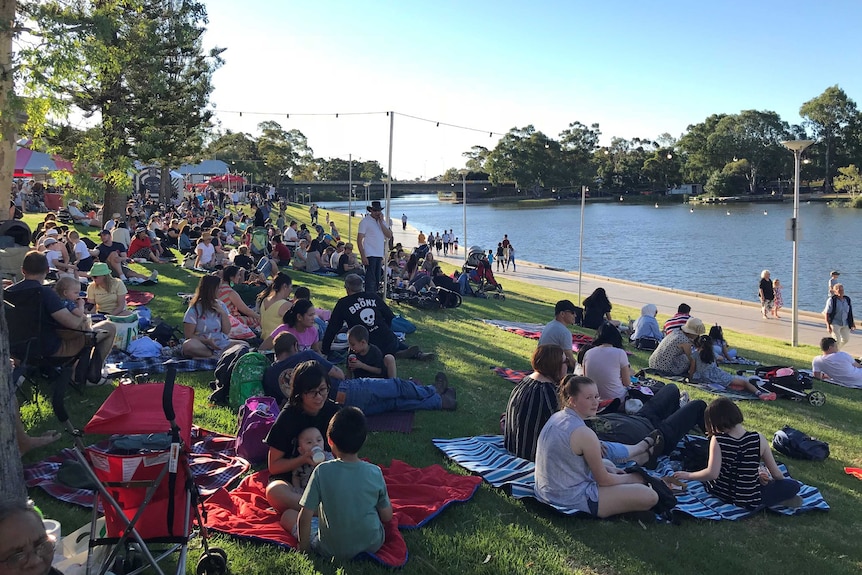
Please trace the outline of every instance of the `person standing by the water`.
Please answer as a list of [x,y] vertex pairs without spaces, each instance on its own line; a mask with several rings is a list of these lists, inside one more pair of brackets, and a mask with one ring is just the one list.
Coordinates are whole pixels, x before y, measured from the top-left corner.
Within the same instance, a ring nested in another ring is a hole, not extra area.
[[426,237],[422,230],[420,230],[417,239],[417,245],[420,246],[424,245],[426,242]]
[[766,320],[772,312],[774,301],[774,291],[772,282],[770,278],[770,274],[769,270],[763,270],[761,273],[761,278],[759,286],[759,296],[761,304],[762,316]]
[[835,286],[839,281],[838,277],[841,272],[834,270],[830,274],[830,278],[828,284],[828,292],[827,297],[831,297],[833,295]]
[[451,239],[449,233],[444,229],[442,238],[443,246],[443,251],[444,257],[448,255]]
[[823,313],[826,321],[828,331],[836,340],[838,349],[841,349],[849,340],[850,333],[855,327],[852,310],[852,306],[850,298],[844,295],[844,288],[842,284],[836,283],[833,289],[833,294],[828,298],[826,306]]
[[513,273],[515,270],[516,272],[515,251],[514,245],[510,244],[508,251],[508,258],[506,264],[506,269],[508,272],[508,267],[511,263]]
[[502,243],[500,242],[497,247],[496,255],[497,267],[497,271],[499,272],[501,271],[501,267],[503,263],[504,257],[504,249]]
[[[407,218],[406,214],[402,213],[401,222],[402,220],[402,230],[406,230],[408,218]],[[422,243],[420,240],[420,244]]]
[[775,279],[773,282],[774,299],[773,312],[773,317],[780,320],[780,316],[778,314],[779,310],[783,307],[783,299],[781,285],[779,280]]

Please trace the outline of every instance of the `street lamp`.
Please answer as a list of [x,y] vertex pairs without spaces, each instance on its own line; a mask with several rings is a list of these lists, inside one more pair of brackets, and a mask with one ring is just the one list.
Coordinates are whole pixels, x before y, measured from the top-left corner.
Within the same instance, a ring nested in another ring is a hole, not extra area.
[[307,187],[308,193],[308,203],[311,204],[311,187],[309,186]]
[[467,238],[467,208],[466,177],[467,173],[466,169],[461,171],[462,179],[462,223],[464,234],[463,244],[464,248],[465,260],[467,259],[469,248]]
[[809,140],[791,140],[781,142],[785,147],[793,152],[795,165],[793,215],[790,221],[789,229],[792,246],[792,323],[791,346],[798,347],[798,246],[800,227],[799,223],[800,163],[802,152],[816,142]]

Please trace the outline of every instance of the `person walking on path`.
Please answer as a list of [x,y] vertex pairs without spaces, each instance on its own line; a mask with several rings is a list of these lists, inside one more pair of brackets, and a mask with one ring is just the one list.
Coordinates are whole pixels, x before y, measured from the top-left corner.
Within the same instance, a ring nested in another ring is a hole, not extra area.
[[504,249],[501,242],[497,246],[496,256],[497,266],[497,271],[500,272],[503,263],[504,255]]
[[772,282],[770,278],[770,274],[769,270],[763,270],[761,273],[761,278],[759,286],[759,296],[761,304],[762,316],[766,320],[772,312],[774,301],[774,291]]
[[833,293],[827,300],[826,307],[823,312],[826,322],[828,332],[836,339],[838,350],[848,343],[850,334],[855,327],[852,310],[852,306],[850,298],[844,295],[844,288],[842,284],[836,283],[833,289]]
[[383,259],[386,254],[386,241],[392,238],[392,233],[385,221],[383,214],[383,208],[380,201],[375,200],[367,207],[368,215],[360,222],[357,235],[357,243],[362,263],[365,267],[365,288],[368,293],[377,293],[382,279]]
[[406,231],[408,218],[407,218],[406,214],[402,213],[401,222],[402,220],[402,230]]
[[828,292],[827,297],[831,297],[833,294],[835,285],[839,283],[838,277],[841,272],[834,270],[830,274],[830,278],[828,282]]
[[515,250],[514,246],[510,244],[508,251],[508,258],[506,264],[506,269],[508,272],[508,267],[511,263],[513,273],[516,271]]
[[774,299],[773,312],[773,317],[780,320],[780,316],[778,314],[779,310],[783,307],[783,301],[782,290],[780,280],[776,279],[773,282]]

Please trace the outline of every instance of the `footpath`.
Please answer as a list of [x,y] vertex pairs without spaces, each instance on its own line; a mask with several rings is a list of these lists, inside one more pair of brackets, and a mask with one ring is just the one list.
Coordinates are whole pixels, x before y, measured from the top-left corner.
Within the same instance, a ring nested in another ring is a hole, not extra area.
[[[742,333],[757,335],[789,343],[791,339],[791,313],[789,298],[784,301],[787,306],[780,311],[781,319],[762,319],[759,303],[645,284],[619,279],[583,273],[580,289],[581,297],[585,298],[598,287],[604,287],[612,303],[638,309],[649,302],[657,306],[660,314],[673,315],[680,303],[686,303],[692,307],[692,315],[701,319],[708,326],[715,324]],[[521,260],[516,260],[517,271],[495,272],[496,279],[501,282],[505,290],[506,280],[511,279],[560,291],[577,304],[578,286],[578,273],[555,269]],[[828,335],[822,314],[799,310],[798,343],[819,347],[820,339]],[[407,229],[403,231],[400,220],[393,219],[393,239],[410,250],[417,245],[418,231],[408,224]],[[850,341],[843,349],[855,357],[862,356],[862,333],[855,332]],[[466,247],[459,245],[458,255],[441,256],[437,259],[456,266],[462,265],[466,255]],[[536,322],[544,323],[551,318],[536,318]],[[628,318],[617,315],[613,318],[625,322]]]

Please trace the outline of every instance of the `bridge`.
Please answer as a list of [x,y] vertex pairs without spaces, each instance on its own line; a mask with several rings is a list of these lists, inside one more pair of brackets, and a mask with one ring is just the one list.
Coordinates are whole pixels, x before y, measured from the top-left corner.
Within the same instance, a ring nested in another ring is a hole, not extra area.
[[[346,199],[352,184],[355,198],[364,200],[366,193],[370,199],[379,199],[385,196],[385,182],[366,182],[355,180],[352,183],[348,181],[311,181],[307,182],[297,181],[283,182],[278,188],[280,192],[293,202],[309,196],[313,199],[325,195],[330,197],[335,194]],[[419,181],[392,181],[392,195],[396,197],[411,194],[451,194],[448,200],[461,202],[463,182]],[[519,192],[511,182],[496,185],[487,180],[466,180],[467,203],[492,197],[516,196]]]

